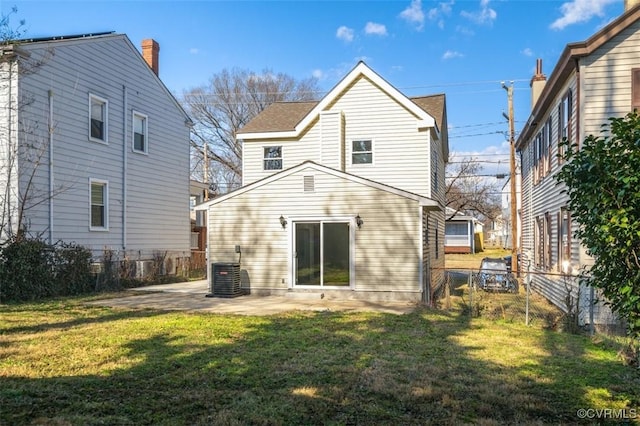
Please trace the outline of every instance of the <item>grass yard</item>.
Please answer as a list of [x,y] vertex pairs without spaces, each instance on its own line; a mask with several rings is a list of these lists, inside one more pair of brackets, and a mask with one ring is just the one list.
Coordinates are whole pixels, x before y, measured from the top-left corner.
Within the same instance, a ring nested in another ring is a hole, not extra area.
[[510,322],[467,317],[456,312],[422,310],[402,316],[376,313],[299,312],[267,317],[227,316],[145,310],[131,311],[84,306],[81,297],[43,303],[0,306],[0,424],[77,425],[107,424],[272,425],[309,424],[337,425],[410,424],[566,424],[602,422],[609,416],[625,416],[630,423],[640,410],[640,370],[624,366],[617,355],[617,342],[549,331]]
[[482,252],[470,254],[445,254],[445,267],[448,269],[471,269],[476,270],[480,267],[481,261],[484,257],[502,258],[511,255],[511,250],[507,250],[500,248],[486,248]]

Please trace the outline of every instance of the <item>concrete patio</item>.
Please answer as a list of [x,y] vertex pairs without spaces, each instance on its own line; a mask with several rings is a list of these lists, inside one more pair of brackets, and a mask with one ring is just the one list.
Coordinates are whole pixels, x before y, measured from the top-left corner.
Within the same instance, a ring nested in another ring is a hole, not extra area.
[[120,297],[91,301],[91,305],[133,309],[155,309],[175,311],[193,311],[223,314],[252,315],[270,315],[299,310],[306,311],[370,311],[397,314],[404,314],[412,311],[418,306],[414,303],[404,302],[373,302],[358,300],[346,300],[324,299],[317,297],[259,296],[249,295],[232,298],[206,297],[209,292],[208,281],[197,281],[169,284],[155,285],[130,289]]

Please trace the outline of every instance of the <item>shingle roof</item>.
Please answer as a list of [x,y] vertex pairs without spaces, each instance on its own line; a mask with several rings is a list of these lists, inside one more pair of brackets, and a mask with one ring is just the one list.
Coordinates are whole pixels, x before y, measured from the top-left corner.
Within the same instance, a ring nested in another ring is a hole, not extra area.
[[242,128],[240,129],[239,133],[248,133],[290,131],[295,130],[295,126],[318,104],[318,101],[309,101],[307,102],[279,102],[273,103],[266,108]]
[[444,118],[445,110],[445,94],[434,94],[434,95],[415,97],[410,98],[413,102],[434,118],[438,128],[442,131],[444,124],[446,127],[445,116]]
[[[277,102],[270,105],[247,124],[237,133],[255,133],[272,132],[291,131],[295,130],[295,127],[320,101],[308,101],[306,102]],[[445,94],[437,94],[428,96],[414,97],[410,98],[414,103],[434,118],[439,129],[442,129],[444,117],[445,109]]]

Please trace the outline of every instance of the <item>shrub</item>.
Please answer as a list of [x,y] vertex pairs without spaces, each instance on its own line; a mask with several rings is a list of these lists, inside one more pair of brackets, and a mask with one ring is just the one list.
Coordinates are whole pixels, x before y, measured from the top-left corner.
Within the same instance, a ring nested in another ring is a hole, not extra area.
[[36,300],[48,297],[85,293],[90,290],[90,262],[91,254],[86,248],[73,244],[59,243],[53,246],[39,239],[16,238],[7,242],[0,250],[0,301],[23,301]]

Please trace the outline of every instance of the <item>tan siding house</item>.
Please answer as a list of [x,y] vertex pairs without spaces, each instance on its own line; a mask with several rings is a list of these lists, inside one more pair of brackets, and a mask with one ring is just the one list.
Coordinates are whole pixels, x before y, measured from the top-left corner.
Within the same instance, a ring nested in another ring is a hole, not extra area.
[[448,157],[445,97],[441,95],[412,99],[405,96],[361,62],[319,102],[274,103],[239,131],[237,137],[243,140],[243,188],[197,207],[209,211],[209,263],[240,261],[242,288],[257,294],[304,294],[316,297],[353,298],[374,300],[430,301],[433,294],[442,285],[444,261],[444,215],[443,210],[444,164]]
[[586,41],[567,45],[547,82],[539,64],[537,73],[532,80],[533,110],[517,141],[517,148],[521,154],[522,166],[522,249],[531,263],[532,288],[566,311],[568,294],[575,300],[580,292],[580,305],[583,309],[583,323],[610,323],[614,318],[602,303],[596,305],[591,319],[588,315],[592,297],[598,297],[590,288],[578,288],[576,280],[566,278],[566,274],[576,272],[582,267],[590,264],[591,260],[578,240],[573,237],[571,212],[566,209],[568,199],[563,186],[557,185],[554,177],[563,165],[559,156],[563,148],[559,143],[564,137],[577,146],[588,134],[599,134],[602,125],[611,117],[622,117],[633,109],[632,93],[640,93],[640,87],[633,87],[633,70],[640,68],[640,6],[630,6],[620,17],[599,31]]

